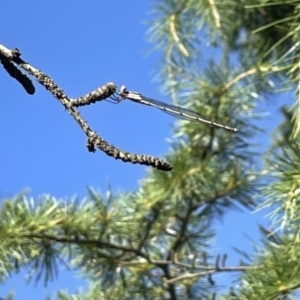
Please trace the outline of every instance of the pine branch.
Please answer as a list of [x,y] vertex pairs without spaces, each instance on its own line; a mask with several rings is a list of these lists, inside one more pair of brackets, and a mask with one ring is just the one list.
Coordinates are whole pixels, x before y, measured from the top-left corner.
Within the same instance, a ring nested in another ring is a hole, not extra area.
[[[75,237],[61,236],[56,236],[42,233],[40,234],[33,233],[31,234],[22,234],[17,238],[29,238],[31,241],[36,239],[42,241],[49,241],[51,244],[56,243],[69,244],[85,246],[93,246],[102,249],[109,249],[120,250],[123,252],[130,252],[147,260],[151,264],[160,268],[164,271],[167,283],[171,284],[181,280],[211,275],[220,272],[243,272],[249,270],[259,269],[259,266],[246,266],[242,265],[230,267],[226,267],[224,257],[225,259],[227,254],[223,255],[221,266],[219,257],[218,255],[214,266],[200,266],[192,264],[182,263],[178,262],[174,257],[170,260],[160,260],[154,259],[146,252],[137,248],[125,246],[121,244],[94,239],[80,239]],[[123,254],[112,256],[112,254],[108,255],[101,253],[109,259],[117,259],[119,264],[122,266],[132,266],[141,264],[141,261],[129,259],[131,261],[123,260],[122,259]],[[169,271],[171,265],[183,268],[187,271],[201,270],[204,272],[194,273],[189,273],[174,277]]]
[[174,283],[178,281],[200,277],[203,277],[214,274],[214,273],[223,272],[244,272],[248,270],[255,269],[259,268],[258,267],[246,266],[236,266],[232,267],[221,267],[209,270],[209,271],[202,272],[189,274],[184,274],[166,281],[169,283]]

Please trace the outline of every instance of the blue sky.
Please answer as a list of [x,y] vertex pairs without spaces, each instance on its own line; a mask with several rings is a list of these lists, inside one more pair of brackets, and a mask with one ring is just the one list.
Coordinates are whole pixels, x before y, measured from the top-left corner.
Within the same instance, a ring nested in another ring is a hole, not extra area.
[[[69,97],[78,97],[112,80],[119,86],[125,84],[129,89],[139,91],[148,96],[168,102],[168,98],[160,94],[158,85],[153,80],[159,53],[146,55],[152,46],[146,42],[147,25],[142,22],[149,19],[150,1],[94,1],[27,1],[15,0],[12,6],[11,1],[0,1],[0,10],[2,14],[0,19],[1,37],[0,43],[11,49],[17,46],[23,54],[22,58],[54,79]],[[0,134],[2,141],[0,160],[0,191],[16,194],[28,186],[33,197],[45,193],[59,198],[77,195],[83,198],[87,186],[98,188],[104,193],[109,182],[113,190],[131,190],[138,187],[138,182],[145,174],[147,168],[115,160],[98,151],[94,155],[86,151],[85,144],[85,137],[81,130],[56,99],[42,87],[35,82],[36,92],[34,96],[27,95],[19,84],[0,69],[0,94]],[[123,150],[143,154],[161,156],[168,151],[167,138],[171,136],[172,117],[150,108],[140,106],[126,101],[118,105],[103,102],[80,110],[92,129],[97,131],[101,137]],[[249,249],[250,242],[243,236],[244,231],[254,238],[258,237],[256,223],[266,223],[262,219],[264,212],[253,216],[250,212],[229,214],[218,226],[218,239],[214,249],[215,253],[230,253],[228,263],[236,264],[238,260],[230,249],[232,245]],[[55,289],[62,288],[75,292],[84,282],[73,279],[72,275],[62,270],[57,281],[44,288],[41,282],[36,289],[33,283],[26,285],[21,275],[15,276],[0,287],[0,297],[5,295],[10,288],[16,290],[16,299],[24,299],[24,293],[31,299],[43,299],[48,292],[51,296]],[[274,113],[272,118],[264,123],[264,127],[269,129],[279,120],[278,112],[269,104],[266,109],[272,109]],[[267,134],[257,140],[267,140]]]

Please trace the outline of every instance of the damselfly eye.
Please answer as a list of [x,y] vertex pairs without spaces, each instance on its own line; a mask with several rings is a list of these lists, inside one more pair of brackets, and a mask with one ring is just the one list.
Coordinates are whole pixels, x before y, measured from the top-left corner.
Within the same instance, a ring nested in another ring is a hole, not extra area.
[[120,93],[124,93],[127,94],[128,93],[127,88],[125,85],[122,85],[120,88]]
[[122,85],[120,88],[120,92],[125,93],[127,92],[127,88],[126,85]]

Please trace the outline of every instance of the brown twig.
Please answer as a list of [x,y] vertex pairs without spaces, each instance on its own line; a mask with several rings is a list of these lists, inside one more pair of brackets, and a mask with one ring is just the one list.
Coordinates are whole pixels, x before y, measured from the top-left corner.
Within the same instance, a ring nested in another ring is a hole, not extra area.
[[[37,81],[47,89],[61,103],[85,133],[88,139],[88,149],[93,152],[96,147],[107,154],[107,155],[123,161],[124,162],[131,162],[129,163],[151,166],[163,171],[168,171],[172,170],[172,166],[168,163],[158,158],[151,156],[134,154],[120,150],[103,139],[93,131],[81,117],[79,113],[74,108],[69,98],[64,94],[63,90],[58,87],[52,79],[47,76],[47,75],[36,69],[21,59],[21,53],[16,49],[11,51],[2,45],[0,43],[0,54],[15,63],[30,74],[35,77]],[[94,99],[92,96],[90,99]]]
[[[244,272],[248,270],[258,269],[261,266],[248,266],[242,265],[230,267],[224,267],[216,263],[212,266],[196,266],[191,264],[178,262],[176,259],[171,260],[160,260],[152,259],[150,255],[141,249],[112,242],[104,241],[97,239],[81,239],[76,237],[60,236],[45,234],[28,233],[30,234],[22,234],[17,238],[29,238],[31,241],[36,239],[41,240],[47,240],[53,242],[87,246],[94,246],[103,249],[110,249],[119,250],[125,253],[133,253],[138,256],[144,258],[147,262],[160,268],[165,271],[166,283],[173,285],[177,281],[206,276],[210,276],[215,273],[226,272]],[[190,271],[201,270],[203,272],[193,273],[187,273],[174,277],[172,277],[169,271],[169,267],[173,265]],[[114,259],[119,259],[118,263],[122,266],[140,264],[141,260],[122,261],[122,254],[114,257]]]
[[71,103],[73,107],[78,107],[93,104],[99,101],[101,101],[108,98],[114,94],[117,90],[117,88],[115,84],[111,82],[101,86],[95,90],[81,97],[75,99],[71,99]]
[[21,84],[28,94],[33,95],[35,92],[35,88],[32,82],[29,77],[25,74],[23,74],[21,70],[18,69],[11,60],[1,53],[0,54],[0,61],[2,65],[6,71],[11,77],[15,79]]

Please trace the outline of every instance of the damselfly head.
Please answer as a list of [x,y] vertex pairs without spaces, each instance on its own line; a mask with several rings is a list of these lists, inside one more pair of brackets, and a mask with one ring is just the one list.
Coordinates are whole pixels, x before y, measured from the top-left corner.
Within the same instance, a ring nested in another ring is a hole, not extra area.
[[123,84],[120,88],[119,93],[122,94],[128,94],[127,87],[124,85]]

